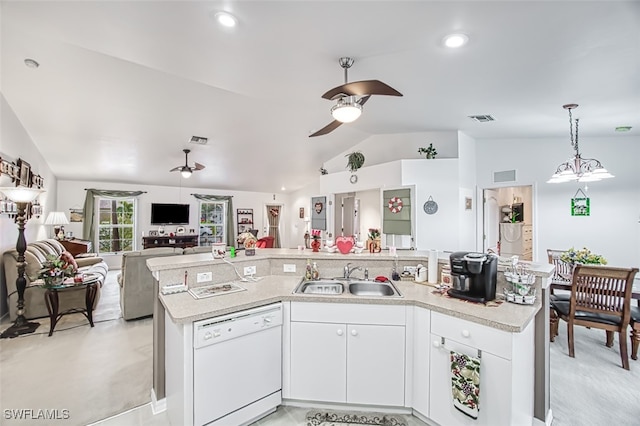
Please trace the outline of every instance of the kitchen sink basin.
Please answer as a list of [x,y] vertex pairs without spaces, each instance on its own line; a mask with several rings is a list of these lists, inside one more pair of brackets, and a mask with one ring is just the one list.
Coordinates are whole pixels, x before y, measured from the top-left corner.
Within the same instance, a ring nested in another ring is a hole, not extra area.
[[303,279],[293,292],[297,294],[308,294],[331,295],[338,295],[344,293],[344,286],[342,282],[330,279],[325,279],[309,281]]
[[358,296],[390,297],[402,297],[394,285],[390,282],[362,281],[358,281],[349,283],[348,289],[351,294]]

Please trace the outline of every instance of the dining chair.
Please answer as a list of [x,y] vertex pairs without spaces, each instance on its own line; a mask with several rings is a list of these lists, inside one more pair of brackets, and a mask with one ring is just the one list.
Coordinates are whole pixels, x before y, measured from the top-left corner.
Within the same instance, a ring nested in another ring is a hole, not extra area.
[[[571,275],[573,266],[561,259],[561,255],[566,250],[547,249],[548,259],[548,263],[554,265],[555,269],[552,278],[551,276],[550,295],[550,301],[557,301],[561,300],[565,301],[569,301],[569,292],[556,293],[555,290],[562,289],[562,290],[569,289],[571,284]],[[554,329],[554,324],[557,324],[558,318],[555,311],[552,307],[550,310],[550,341],[553,343],[557,334],[557,325]]]
[[[569,357],[575,357],[574,344],[574,325],[607,330],[608,341],[615,332],[619,333],[620,353],[623,368],[629,370],[627,342],[625,334],[630,321],[631,295],[634,278],[639,268],[624,268],[596,265],[579,265],[575,266],[572,277],[571,290],[569,301],[555,300],[550,302],[559,318],[567,322],[567,329],[569,352]],[[552,326],[551,333],[557,334],[558,320]]]
[[632,348],[631,351],[631,357],[634,361],[638,359],[638,351],[640,344],[640,299],[638,302],[638,306],[632,306],[630,314],[630,322],[631,330],[630,335]]

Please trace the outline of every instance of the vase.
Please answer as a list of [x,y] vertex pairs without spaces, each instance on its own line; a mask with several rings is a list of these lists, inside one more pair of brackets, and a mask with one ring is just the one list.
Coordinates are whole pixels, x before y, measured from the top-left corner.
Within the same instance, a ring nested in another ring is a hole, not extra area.
[[368,242],[368,246],[370,253],[376,253],[381,252],[381,238],[379,237],[375,237],[377,238],[371,239]]
[[319,252],[319,249],[321,244],[319,240],[315,240],[315,238],[311,243],[311,247],[313,252]]

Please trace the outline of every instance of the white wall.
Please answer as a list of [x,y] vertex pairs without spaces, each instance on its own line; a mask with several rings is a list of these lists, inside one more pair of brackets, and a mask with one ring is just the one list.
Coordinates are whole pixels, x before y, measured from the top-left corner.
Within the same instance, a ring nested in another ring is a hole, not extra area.
[[299,211],[300,207],[304,207],[304,213],[307,218],[311,218],[311,197],[320,196],[319,183],[319,179],[297,191],[293,192],[289,195],[289,208],[288,210],[290,219],[287,223],[287,230],[289,237],[288,246],[283,245],[283,247],[295,248],[300,245],[305,246],[304,236],[305,230],[308,230],[309,222],[299,218]]
[[[476,143],[474,139],[461,132],[458,132],[458,150],[459,154],[458,171],[459,199],[457,208],[459,213],[458,216],[459,223],[458,228],[459,233],[457,250],[472,251],[482,250],[482,241],[478,241],[477,223],[476,216],[478,211],[478,206],[482,205],[476,197]],[[466,209],[466,199],[471,198],[471,209]]]
[[[15,163],[18,158],[22,159],[29,163],[32,171],[44,178],[44,188],[46,192],[40,195],[38,199],[43,208],[43,217],[29,219],[25,227],[25,236],[27,243],[41,239],[46,237],[46,230],[43,224],[46,214],[56,208],[56,179],[47,164],[2,94],[0,94],[0,157]],[[15,248],[18,235],[17,227],[14,220],[4,215],[0,215],[0,253]],[[5,175],[1,175],[0,180],[0,188],[5,186],[12,187],[16,185]],[[4,271],[2,262],[0,262],[0,288],[4,288]],[[6,312],[5,299],[2,295],[0,299],[0,316]]]
[[[569,141],[564,139],[547,139],[483,140],[477,143],[477,179],[479,188],[489,188],[501,186],[534,185],[534,197],[538,203],[533,208],[534,234],[534,258],[546,263],[546,248],[560,249],[585,246],[608,259],[610,265],[640,267],[640,170],[637,165],[640,157],[640,136],[618,136],[612,133],[610,138],[589,138],[581,135],[580,146],[583,157],[597,158],[616,178],[590,183],[586,192],[591,202],[591,215],[587,217],[571,217],[570,212],[570,201],[579,187],[585,187],[576,183],[550,184],[545,183],[558,165],[572,155]],[[492,181],[493,171],[517,169],[517,181],[497,186]]]
[[346,151],[325,162],[324,166],[329,173],[341,172],[346,170],[347,160],[345,156],[355,151],[361,151],[365,157],[365,166],[372,166],[378,164],[386,163],[396,160],[426,158],[418,153],[418,147],[428,147],[431,142],[438,153],[437,158],[458,158],[458,135],[456,131],[434,131],[428,132],[393,134],[373,135]]

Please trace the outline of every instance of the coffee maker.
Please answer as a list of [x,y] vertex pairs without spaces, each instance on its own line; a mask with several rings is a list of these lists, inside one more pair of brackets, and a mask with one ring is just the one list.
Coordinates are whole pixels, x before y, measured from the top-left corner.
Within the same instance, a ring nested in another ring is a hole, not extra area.
[[452,288],[448,290],[448,294],[453,297],[476,302],[484,303],[495,299],[496,291],[496,284],[498,257],[492,254],[488,254],[468,252],[454,252],[450,256],[452,283]]

